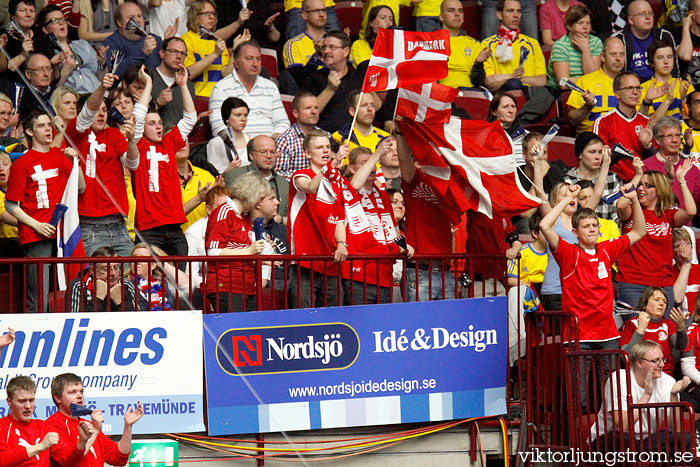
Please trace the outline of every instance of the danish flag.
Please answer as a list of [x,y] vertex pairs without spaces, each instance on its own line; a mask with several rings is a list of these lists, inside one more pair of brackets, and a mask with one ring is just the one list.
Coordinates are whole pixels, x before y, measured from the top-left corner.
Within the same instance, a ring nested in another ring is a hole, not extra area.
[[437,83],[427,83],[423,84],[412,84],[401,87],[398,92],[398,97],[396,107],[396,114],[402,116],[406,117],[416,122],[444,122],[449,121],[451,113],[451,104],[456,98],[459,91],[455,88]]
[[522,187],[516,174],[516,168],[511,141],[498,121],[490,123],[485,121],[467,120],[452,117],[447,123],[417,123],[404,118],[399,125],[408,144],[440,200],[448,208],[446,214],[457,224],[462,213],[469,209],[481,212],[491,218],[495,216],[508,217],[519,214],[540,204],[540,200],[526,192]]
[[446,77],[448,73],[448,61],[450,54],[450,43],[449,32],[444,29],[432,32],[410,32],[397,29],[389,29],[381,28],[378,33],[362,87],[362,92],[382,91],[416,83],[429,83]]

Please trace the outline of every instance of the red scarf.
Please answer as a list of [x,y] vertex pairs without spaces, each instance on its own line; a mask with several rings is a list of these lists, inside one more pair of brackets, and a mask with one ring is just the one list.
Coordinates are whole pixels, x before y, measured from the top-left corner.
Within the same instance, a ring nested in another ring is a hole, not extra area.
[[497,37],[499,38],[499,45],[504,44],[508,46],[512,46],[512,44],[519,36],[519,28],[512,30],[507,28],[501,24],[498,29]]

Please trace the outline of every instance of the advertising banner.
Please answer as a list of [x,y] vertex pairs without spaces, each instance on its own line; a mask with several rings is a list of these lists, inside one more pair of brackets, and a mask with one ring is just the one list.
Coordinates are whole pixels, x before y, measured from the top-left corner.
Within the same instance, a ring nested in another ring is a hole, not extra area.
[[508,350],[506,297],[277,311],[204,316],[205,369],[207,388],[208,429],[212,435],[315,429],[445,420],[502,414],[506,412],[506,382]]
[[[144,407],[144,416],[133,427],[134,433],[191,432],[204,430],[203,416],[202,347],[202,311],[150,312],[39,314],[0,314],[0,331],[4,333],[9,326],[16,331],[15,341],[0,351],[0,397],[6,398],[5,390],[9,380],[16,375],[28,375],[37,383],[35,418],[46,419],[57,410],[50,393],[51,378],[62,373],[76,373],[83,381],[86,407],[101,409],[104,413],[103,432],[108,435],[122,433],[124,412],[141,400]],[[0,403],[0,416],[7,415],[7,406]]]

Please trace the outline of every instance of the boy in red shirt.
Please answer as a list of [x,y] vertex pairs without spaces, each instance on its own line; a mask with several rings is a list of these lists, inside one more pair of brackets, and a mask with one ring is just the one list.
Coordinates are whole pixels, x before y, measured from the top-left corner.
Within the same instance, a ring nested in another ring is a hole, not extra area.
[[[23,121],[23,126],[26,136],[31,142],[31,149],[12,164],[5,199],[6,210],[17,219],[20,243],[25,257],[48,257],[55,256],[57,248],[55,236],[56,228],[49,223],[56,206],[61,202],[67,182],[73,167],[73,159],[78,153],[72,148],[61,149],[49,146],[53,138],[51,117],[43,110],[32,110]],[[26,308],[28,312],[37,312],[37,266],[29,266],[27,276],[27,295]],[[49,280],[48,265],[44,265],[43,291],[44,297],[48,292]],[[85,181],[81,170],[79,176],[79,193],[85,190]]]
[[[540,224],[541,232],[546,239],[555,259],[560,267],[560,277],[562,289],[562,311],[571,313],[578,318],[580,345],[581,350],[606,350],[619,348],[619,334],[613,316],[613,289],[610,271],[612,266],[627,249],[646,235],[646,226],[642,209],[632,184],[623,185],[623,196],[631,201],[633,213],[633,226],[631,231],[620,237],[598,243],[600,227],[596,213],[588,208],[579,209],[572,217],[573,234],[578,238],[578,245],[573,245],[559,237],[553,229],[555,223],[565,208],[572,203],[576,203],[580,185],[570,185],[564,199],[555,206],[542,220]],[[586,387],[583,368],[579,384],[584,405],[586,398]],[[609,371],[607,359],[603,363],[605,373]]]
[[52,456],[52,465],[59,465],[69,467],[76,465],[82,456],[87,442],[95,431],[94,427],[88,422],[81,422],[78,426],[78,442],[66,447],[65,457],[59,459],[54,456],[53,447],[57,445],[59,441],[58,433],[51,431],[45,421],[32,418],[35,408],[35,400],[36,386],[33,380],[27,376],[16,376],[9,381],[6,388],[9,411],[8,415],[0,419],[0,465],[7,467],[19,466],[23,467],[36,466],[50,466],[49,457]]
[[[59,435],[58,443],[52,452],[52,466],[57,465],[53,460],[66,458],[72,450],[75,440],[79,435],[79,427],[88,422],[72,415],[70,407],[72,403],[84,406],[84,392],[82,382],[79,376],[71,373],[65,373],[55,377],[51,384],[51,392],[54,403],[58,406],[58,411],[46,420],[47,426]],[[94,432],[87,442],[86,449],[81,451],[82,455],[79,461],[69,464],[78,467],[103,467],[106,463],[116,466],[127,465],[131,449],[132,427],[143,415],[143,408],[139,400],[137,410],[129,407],[124,416],[124,427],[122,436],[118,444],[114,442],[101,432],[104,416],[101,410],[95,408],[91,415],[92,424],[95,428]]]
[[[342,193],[337,182],[324,177],[324,172],[331,171],[339,175],[336,169],[347,154],[347,146],[343,145],[336,158],[332,156],[330,141],[327,133],[322,130],[312,130],[304,139],[303,146],[305,155],[310,161],[310,167],[294,172],[289,188],[289,218],[287,226],[293,255],[333,255],[336,262],[342,262],[348,254],[344,221],[344,214],[342,205],[334,200],[316,196],[322,183],[329,185],[324,188],[324,192]],[[334,306],[338,304],[337,283],[337,267],[331,263],[317,261],[312,264],[308,262],[300,262],[298,267],[291,268],[290,279],[292,286],[292,305],[307,308],[313,306]],[[300,277],[300,285],[297,291],[297,270]]]

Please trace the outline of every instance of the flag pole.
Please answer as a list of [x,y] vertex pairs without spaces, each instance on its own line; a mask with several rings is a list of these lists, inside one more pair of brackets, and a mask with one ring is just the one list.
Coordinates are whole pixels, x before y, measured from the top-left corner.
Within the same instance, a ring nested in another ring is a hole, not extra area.
[[357,116],[364,92],[365,91],[361,91],[360,95],[359,95],[357,104],[356,105],[349,133],[348,134],[348,144],[350,143],[352,136]]

